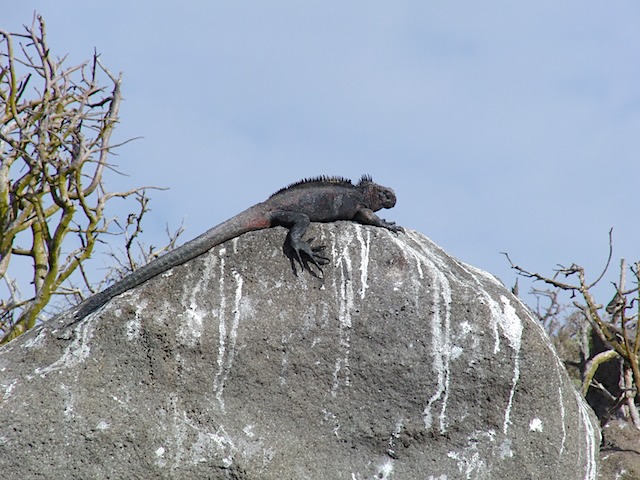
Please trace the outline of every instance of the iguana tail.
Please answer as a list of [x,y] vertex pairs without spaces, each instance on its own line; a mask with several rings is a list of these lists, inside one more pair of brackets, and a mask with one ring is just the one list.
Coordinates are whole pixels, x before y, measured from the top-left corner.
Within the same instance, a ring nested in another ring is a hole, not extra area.
[[74,317],[74,323],[102,306],[114,297],[129,290],[174,267],[185,263],[205,253],[216,246],[249,231],[269,228],[271,225],[269,216],[262,204],[258,204],[246,210],[200,235],[176,249],[165,254],[136,270],[116,283],[89,298],[81,304]]

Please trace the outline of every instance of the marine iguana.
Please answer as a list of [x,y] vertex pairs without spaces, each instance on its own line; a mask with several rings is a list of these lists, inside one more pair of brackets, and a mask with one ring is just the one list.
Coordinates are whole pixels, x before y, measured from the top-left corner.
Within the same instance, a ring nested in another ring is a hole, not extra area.
[[74,323],[99,308],[114,297],[131,289],[168,270],[201,255],[216,246],[250,231],[282,226],[289,229],[283,248],[284,252],[290,259],[293,271],[297,276],[296,261],[302,270],[307,270],[317,277],[310,264],[322,272],[322,265],[329,263],[329,259],[323,256],[324,246],[311,246],[313,238],[306,241],[302,238],[310,222],[330,222],[340,220],[348,220],[381,227],[397,232],[403,230],[392,222],[381,219],[374,212],[384,208],[392,208],[396,202],[396,196],[392,189],[376,184],[369,175],[364,175],[356,185],[346,178],[323,176],[301,180],[277,191],[265,201],[251,207],[177,248],[143,266],[113,285],[82,302],[74,317]]

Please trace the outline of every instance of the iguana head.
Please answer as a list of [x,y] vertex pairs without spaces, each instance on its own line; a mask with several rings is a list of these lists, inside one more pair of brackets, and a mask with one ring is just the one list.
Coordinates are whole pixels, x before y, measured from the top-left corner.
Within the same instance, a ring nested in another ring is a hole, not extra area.
[[396,202],[396,195],[392,189],[375,183],[370,175],[363,175],[358,184],[357,187],[363,190],[367,203],[367,207],[373,211],[377,211],[383,208],[391,208],[395,206]]

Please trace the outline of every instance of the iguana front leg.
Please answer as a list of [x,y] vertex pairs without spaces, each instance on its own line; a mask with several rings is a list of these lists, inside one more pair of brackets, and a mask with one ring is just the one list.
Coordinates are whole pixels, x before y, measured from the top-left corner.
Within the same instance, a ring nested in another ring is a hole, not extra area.
[[354,220],[360,223],[370,225],[381,227],[385,228],[395,233],[402,232],[404,228],[396,226],[395,222],[389,222],[377,216],[371,209],[367,208],[360,208],[355,215]]
[[302,270],[307,270],[313,275],[317,277],[318,275],[310,266],[312,263],[322,274],[322,265],[329,264],[329,259],[323,256],[322,253],[326,247],[324,246],[311,246],[312,238],[307,241],[303,240],[302,238],[310,223],[309,217],[305,214],[299,212],[287,211],[275,211],[271,213],[271,222],[272,226],[283,226],[289,229],[288,233],[283,246],[283,250],[285,254],[290,260],[293,272],[297,276],[296,261]]

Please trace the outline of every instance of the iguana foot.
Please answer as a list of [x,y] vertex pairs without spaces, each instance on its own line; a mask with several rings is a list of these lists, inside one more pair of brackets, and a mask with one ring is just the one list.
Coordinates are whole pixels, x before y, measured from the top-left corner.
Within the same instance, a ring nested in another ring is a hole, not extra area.
[[[290,260],[293,272],[297,277],[298,273],[296,266],[296,262],[302,271],[306,270],[315,277],[320,278],[323,274],[322,266],[330,262],[329,258],[322,255],[327,246],[322,245],[320,246],[312,246],[313,238],[306,241],[289,236],[284,245],[284,253]],[[311,265],[313,265],[318,271],[317,273]]]
[[387,229],[393,232],[394,233],[404,232],[404,231],[403,227],[399,226],[397,226],[395,222],[389,222],[385,220],[382,220],[382,227]]

